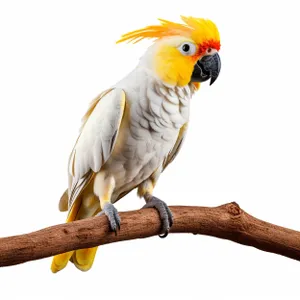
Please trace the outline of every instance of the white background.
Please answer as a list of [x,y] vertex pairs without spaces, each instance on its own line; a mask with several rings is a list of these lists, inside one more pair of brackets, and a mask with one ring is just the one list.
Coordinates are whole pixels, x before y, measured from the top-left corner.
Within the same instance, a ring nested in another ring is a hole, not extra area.
[[[157,17],[178,21],[180,14],[213,19],[220,29],[222,46],[220,53],[223,65],[220,77],[212,87],[205,83],[192,102],[190,129],[186,142],[179,156],[160,179],[155,194],[170,204],[214,206],[235,200],[248,212],[259,218],[300,231],[300,142],[299,35],[300,21],[297,1],[187,1],[100,1],[0,1],[0,126],[1,141],[0,154],[1,204],[0,237],[25,233],[63,222],[66,216],[57,209],[58,200],[67,185],[67,159],[77,136],[81,118],[92,98],[131,71],[150,42],[143,42],[137,45],[114,45],[121,34],[156,22]],[[186,235],[171,235],[163,241],[157,237],[108,245],[99,248],[93,268],[87,273],[80,272],[71,264],[61,272],[55,275],[50,272],[51,258],[0,269],[0,299],[108,299],[276,299],[299,299],[300,263],[292,260],[216,238]],[[144,204],[133,192],[116,205],[120,211],[138,209]]]

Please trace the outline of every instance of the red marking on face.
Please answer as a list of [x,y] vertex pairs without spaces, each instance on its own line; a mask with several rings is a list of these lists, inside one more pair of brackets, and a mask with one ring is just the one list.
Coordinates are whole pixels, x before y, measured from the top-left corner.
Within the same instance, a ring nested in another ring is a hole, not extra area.
[[220,49],[220,41],[209,40],[204,42],[198,46],[198,51],[197,55],[198,57],[204,55],[208,49],[216,49],[218,52]]

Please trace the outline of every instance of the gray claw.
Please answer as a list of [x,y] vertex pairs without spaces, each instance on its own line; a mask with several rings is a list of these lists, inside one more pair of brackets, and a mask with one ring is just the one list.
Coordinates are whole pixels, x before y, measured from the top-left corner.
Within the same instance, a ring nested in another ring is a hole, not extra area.
[[147,204],[142,207],[145,208],[155,208],[159,213],[162,223],[162,231],[161,229],[162,234],[158,236],[162,238],[164,238],[168,235],[169,231],[173,224],[173,218],[171,210],[169,208],[165,202],[153,196],[152,196],[151,200],[146,203]]
[[106,203],[103,208],[103,210],[96,216],[100,216],[104,214],[106,215],[109,221],[110,229],[116,233],[118,232],[116,231],[121,229],[120,228],[121,220],[117,210],[114,206],[114,205],[110,203]]

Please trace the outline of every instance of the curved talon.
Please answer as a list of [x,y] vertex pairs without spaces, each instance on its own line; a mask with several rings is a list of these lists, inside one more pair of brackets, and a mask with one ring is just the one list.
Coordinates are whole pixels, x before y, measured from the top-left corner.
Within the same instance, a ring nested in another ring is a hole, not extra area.
[[121,220],[117,210],[114,206],[114,205],[110,203],[106,203],[103,208],[103,209],[99,214],[98,212],[97,216],[100,216],[104,214],[107,216],[109,223],[110,229],[116,233],[114,234],[117,234],[117,230],[121,230],[120,229]]
[[165,233],[161,234],[159,234],[159,237],[162,238],[166,238],[168,236],[169,232],[169,231],[168,229]]
[[146,203],[147,204],[142,207],[145,208],[155,208],[158,212],[160,216],[160,218],[162,222],[162,228],[161,232],[162,232],[159,236],[159,237],[164,238],[168,236],[169,231],[173,224],[173,218],[172,213],[169,208],[165,202],[153,196],[152,196],[151,200]]

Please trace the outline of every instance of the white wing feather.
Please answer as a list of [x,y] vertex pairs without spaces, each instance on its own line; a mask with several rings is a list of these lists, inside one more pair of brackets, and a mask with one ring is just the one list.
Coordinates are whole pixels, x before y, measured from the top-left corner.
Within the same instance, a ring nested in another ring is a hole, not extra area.
[[181,148],[186,136],[188,125],[188,123],[186,123],[180,128],[179,132],[178,137],[176,141],[174,146],[165,159],[164,163],[163,164],[163,170],[173,161],[178,154]]
[[123,114],[125,105],[125,92],[121,89],[116,88],[104,94],[102,98],[100,96],[97,104],[93,103],[94,107],[89,117],[86,121],[71,155],[69,163],[70,182],[69,191],[69,207],[75,200],[84,187],[86,181],[91,177],[86,175],[92,171],[95,173],[99,171],[104,163],[108,160],[112,152],[116,139]]

